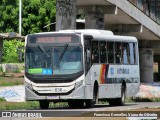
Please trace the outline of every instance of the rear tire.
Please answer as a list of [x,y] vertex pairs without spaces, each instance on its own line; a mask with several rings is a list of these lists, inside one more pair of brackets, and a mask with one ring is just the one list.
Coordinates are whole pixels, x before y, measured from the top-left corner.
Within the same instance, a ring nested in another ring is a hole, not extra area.
[[120,106],[125,105],[126,94],[126,90],[124,86],[122,86],[121,93],[121,97],[116,99],[116,105]]
[[43,109],[48,109],[49,107],[49,102],[44,100],[40,101],[39,102],[40,108]]
[[118,101],[119,105],[125,105],[126,95],[126,89],[123,84],[121,91],[121,99],[120,97]]
[[122,97],[118,98],[111,99],[108,101],[110,106],[120,106],[125,105],[126,93],[126,89],[123,84],[121,91],[121,96]]

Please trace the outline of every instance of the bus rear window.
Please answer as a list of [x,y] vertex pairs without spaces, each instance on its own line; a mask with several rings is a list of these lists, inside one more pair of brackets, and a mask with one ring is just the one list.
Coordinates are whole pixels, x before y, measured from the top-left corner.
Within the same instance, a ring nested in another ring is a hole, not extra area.
[[76,43],[80,42],[79,37],[78,35],[63,35],[57,34],[59,35],[51,34],[53,35],[49,34],[38,35],[34,34],[36,35],[32,34],[34,35],[29,35],[28,38],[28,43],[35,44],[41,44],[46,43],[44,44],[49,43],[49,44],[54,43]]

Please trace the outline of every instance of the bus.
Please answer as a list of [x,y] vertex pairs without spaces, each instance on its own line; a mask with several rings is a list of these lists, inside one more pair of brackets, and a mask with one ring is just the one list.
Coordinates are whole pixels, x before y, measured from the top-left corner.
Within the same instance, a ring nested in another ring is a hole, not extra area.
[[104,30],[86,29],[84,30],[63,30],[56,32],[50,32],[30,34],[26,36],[25,41],[25,91],[26,101],[38,101],[41,109],[48,109],[50,102],[67,102],[70,108],[81,107],[85,106],[88,108],[92,108],[99,101],[107,101],[111,106],[118,105],[124,105],[126,97],[136,95],[139,90],[140,83],[139,64],[139,58],[138,43],[136,38],[131,36],[121,36],[115,35],[110,31]]

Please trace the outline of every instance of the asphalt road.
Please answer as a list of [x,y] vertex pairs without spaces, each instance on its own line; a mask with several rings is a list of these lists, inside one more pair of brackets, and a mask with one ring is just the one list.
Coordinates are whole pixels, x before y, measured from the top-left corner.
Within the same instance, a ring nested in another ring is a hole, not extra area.
[[74,116],[72,117],[77,116],[79,116],[93,112],[106,111],[122,111],[135,110],[144,108],[148,110],[151,109],[155,108],[159,110],[160,112],[160,102],[137,102],[133,103],[127,103],[123,106],[111,106],[103,104],[98,104],[94,106],[96,107],[92,108],[85,108],[75,109],[71,109],[68,107],[54,108],[50,108],[46,110],[36,109],[30,111],[43,111],[45,116],[47,114],[50,118],[50,116],[59,117]]
[[[68,107],[52,108],[47,109],[47,111],[85,111],[83,112],[87,111],[85,112],[90,111],[105,111],[110,110],[110,111],[114,110],[112,111],[117,110],[131,110],[143,108],[149,108],[147,109],[152,108],[156,108],[160,109],[160,102],[135,102],[133,103],[127,103],[123,106],[110,106],[107,104],[96,104],[94,108],[83,108],[75,109],[71,109]],[[41,109],[33,109],[36,110],[40,110],[41,112]],[[43,109],[42,111],[44,111]]]
[[[144,110],[152,112],[155,110],[160,112],[160,102],[138,102],[134,103],[128,103],[124,106],[111,106],[103,104],[99,105],[100,104],[95,105],[95,108],[87,108],[75,109],[71,109],[68,107],[52,108],[46,109],[48,110],[35,109],[27,110],[13,111],[11,112],[26,113],[24,112],[35,113],[42,113],[40,114],[44,117],[72,117],[83,116],[90,115],[94,117],[94,113],[96,113],[106,111],[113,111],[111,112],[118,111],[124,111],[126,112],[132,110],[134,111],[143,109],[144,112]],[[29,118],[0,118],[0,120],[19,120],[23,119],[27,120]],[[36,119],[35,117],[34,119]]]

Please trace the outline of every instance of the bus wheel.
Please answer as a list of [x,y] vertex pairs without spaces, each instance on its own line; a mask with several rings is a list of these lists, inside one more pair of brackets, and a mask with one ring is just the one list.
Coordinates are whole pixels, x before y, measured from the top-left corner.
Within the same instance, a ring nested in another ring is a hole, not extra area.
[[123,84],[121,91],[121,98],[118,98],[117,101],[117,105],[124,105],[125,104],[126,94],[126,89],[124,85]]
[[82,108],[84,105],[84,101],[82,100],[75,101],[71,100],[73,101],[68,101],[68,104],[70,108]]
[[126,89],[124,85],[122,88],[121,100],[120,101],[121,105],[124,105],[125,104],[126,96]]
[[39,102],[40,108],[43,109],[48,109],[49,107],[49,102],[44,100],[40,101]]
[[110,106],[116,106],[116,99],[111,99],[108,101]]
[[97,98],[97,90],[95,88],[93,94],[93,99],[87,100],[86,103],[86,107],[89,108],[93,108],[95,106]]

